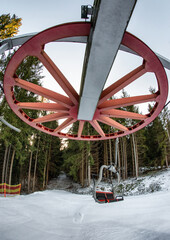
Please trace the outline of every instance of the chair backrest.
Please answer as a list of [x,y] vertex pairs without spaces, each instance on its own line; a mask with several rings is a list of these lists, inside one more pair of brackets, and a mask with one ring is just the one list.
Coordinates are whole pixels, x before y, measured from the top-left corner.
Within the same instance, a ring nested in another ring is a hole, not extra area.
[[96,197],[98,201],[103,202],[109,202],[114,200],[114,196],[113,192],[104,192],[96,191]]

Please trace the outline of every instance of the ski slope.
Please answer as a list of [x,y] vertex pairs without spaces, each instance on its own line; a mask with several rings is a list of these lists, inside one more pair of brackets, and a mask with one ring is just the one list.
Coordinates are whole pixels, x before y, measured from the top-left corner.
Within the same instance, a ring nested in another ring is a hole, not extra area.
[[60,190],[48,190],[43,192],[37,192],[33,194],[7,198],[0,197],[0,240],[70,240],[102,240],[104,239],[111,240],[166,240],[170,239],[170,191],[164,191],[145,195],[125,197],[125,200],[121,202],[106,204],[97,204],[90,195],[79,195]]

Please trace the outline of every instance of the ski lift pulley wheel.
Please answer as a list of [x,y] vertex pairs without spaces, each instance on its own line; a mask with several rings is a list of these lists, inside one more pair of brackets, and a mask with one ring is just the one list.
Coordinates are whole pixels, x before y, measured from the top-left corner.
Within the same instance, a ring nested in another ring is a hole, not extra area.
[[[164,106],[168,95],[168,83],[165,71],[160,61],[153,51],[140,40],[126,31],[121,44],[136,52],[139,56],[143,58],[143,63],[138,67],[114,83],[104,90],[102,92],[92,121],[88,121],[96,131],[97,135],[83,135],[83,128],[86,121],[77,119],[80,97],[73,87],[50,58],[45,51],[45,46],[46,44],[54,41],[71,37],[84,36],[89,36],[91,27],[91,24],[86,22],[78,22],[76,23],[68,23],[50,28],[36,35],[21,46],[11,59],[7,67],[4,78],[4,89],[7,101],[12,110],[26,123],[35,128],[46,133],[63,138],[66,138],[78,140],[103,140],[121,137],[139,130],[147,125],[156,118]],[[16,70],[27,56],[33,56],[37,57],[65,92],[67,96],[58,93],[47,89],[47,88],[31,83],[26,80],[20,79],[16,74]],[[148,72],[152,72],[156,75],[158,90],[156,93],[152,94],[108,100],[119,91],[143,75]],[[22,88],[52,101],[48,103],[26,102],[21,102],[16,99],[14,90],[15,86]],[[119,110],[117,108],[148,102],[152,101],[156,103],[151,111],[151,112],[145,115]],[[36,119],[33,119],[24,112],[24,109],[44,110],[54,112]],[[119,123],[115,120],[112,119],[121,118],[136,119],[140,121],[136,124],[131,126],[127,126]],[[76,134],[63,133],[63,130],[68,126],[77,121],[80,123]],[[51,129],[43,125],[43,123],[58,120],[61,119],[67,119],[55,129]],[[113,132],[105,132],[99,124],[101,122],[112,127]]]

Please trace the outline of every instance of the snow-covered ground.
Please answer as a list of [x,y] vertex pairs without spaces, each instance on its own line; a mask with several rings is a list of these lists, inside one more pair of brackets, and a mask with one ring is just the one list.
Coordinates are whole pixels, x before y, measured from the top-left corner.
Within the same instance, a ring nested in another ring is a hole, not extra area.
[[[164,188],[157,192],[134,196],[126,196],[124,201],[107,204],[97,204],[90,195],[83,195],[75,194],[61,190],[49,190],[28,195],[23,195],[10,198],[0,198],[0,240],[66,240],[70,239],[75,240],[101,240],[105,239],[110,240],[170,240],[170,190],[169,186],[170,182],[170,171],[164,171]],[[160,174],[154,178],[160,178]],[[163,182],[163,178],[161,178],[159,182]],[[148,182],[152,180],[148,178]]]
[[[136,179],[137,178],[130,178],[124,181],[121,181],[119,185],[117,185],[117,180],[113,180],[113,185],[115,189],[115,191],[119,194],[123,192],[125,196],[131,196],[145,194],[151,193],[159,191],[170,191],[170,169],[164,169],[157,171],[153,170],[151,173],[151,171],[144,175],[144,174]],[[69,184],[69,180],[66,176],[62,175],[59,177],[58,181],[54,181],[53,184],[49,184],[49,188],[54,188],[54,189],[59,187],[60,179],[60,177],[62,178],[65,183],[63,189],[66,190],[81,194],[92,194],[93,188],[93,181],[90,186],[86,188],[80,188],[80,186],[71,182]],[[113,188],[112,187],[111,183],[103,182],[102,182],[98,185],[98,189],[102,191],[109,191]]]

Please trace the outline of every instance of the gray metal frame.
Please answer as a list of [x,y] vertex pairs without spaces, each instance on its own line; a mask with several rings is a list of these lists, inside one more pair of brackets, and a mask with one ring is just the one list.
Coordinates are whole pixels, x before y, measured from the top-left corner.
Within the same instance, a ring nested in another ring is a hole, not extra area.
[[0,117],[0,121],[6,125],[10,128],[16,131],[17,132],[21,132],[21,130],[15,127],[9,123],[1,116]]
[[92,19],[92,25],[91,32],[87,46],[86,51],[85,60],[83,69],[81,86],[80,91],[80,101],[78,115],[78,120],[92,120],[97,106],[97,104],[115,58],[122,40],[123,35],[129,21],[135,5],[137,0],[98,0],[94,6],[94,16]]
[[[110,165],[102,165],[100,168],[99,177],[97,181],[94,180],[93,195],[94,198],[96,202],[101,203],[97,198],[96,195],[97,187],[101,181],[102,179],[103,174],[103,170],[106,169],[112,172],[117,175],[118,185],[120,182],[120,176],[115,167],[116,166]],[[121,199],[123,197],[122,195]],[[113,188],[112,191],[114,190]]]
[[[4,52],[14,48],[15,47],[21,46],[23,44],[32,37],[36,35],[38,33],[30,33],[28,34],[20,35],[16,37],[10,38],[3,40],[0,41],[0,55],[4,53]],[[83,43],[87,43],[87,37],[70,37],[72,38],[67,38],[56,41],[57,42],[68,42]],[[164,67],[165,68],[169,70],[170,70],[170,60],[157,53],[155,53],[159,59],[162,63]],[[135,55],[139,55],[138,54],[127,47],[120,45],[119,50],[126,52],[128,52]]]

